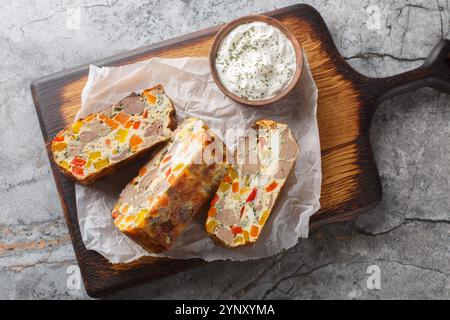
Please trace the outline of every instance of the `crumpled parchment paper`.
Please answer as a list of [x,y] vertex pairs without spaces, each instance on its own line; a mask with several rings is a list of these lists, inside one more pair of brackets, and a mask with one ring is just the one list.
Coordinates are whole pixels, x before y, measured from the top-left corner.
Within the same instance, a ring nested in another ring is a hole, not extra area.
[[[113,263],[129,262],[145,255],[159,256],[182,259],[199,258],[209,261],[224,259],[239,260],[248,260],[270,256],[295,245],[300,237],[308,237],[308,224],[310,216],[320,208],[321,175],[321,159],[319,135],[316,116],[317,104],[317,88],[310,72],[305,53],[302,75],[297,86],[291,94],[280,102],[267,107],[249,107],[240,105],[227,98],[217,87],[211,77],[207,58],[179,58],[175,59],[157,58],[119,67],[102,67],[90,66],[89,77],[82,94],[82,104],[76,118],[84,117],[94,112],[98,112],[121,99],[132,91],[139,91],[161,83],[174,104],[178,122],[189,116],[194,116],[204,120],[217,135],[224,140],[226,128],[247,129],[258,119],[265,118],[287,123],[290,127],[300,146],[300,154],[284,188],[258,241],[252,245],[234,249],[228,249],[217,244],[209,237],[204,229],[205,214],[199,214],[191,225],[185,231],[171,250],[158,254],[150,254],[115,228],[111,216],[111,211],[122,189],[137,173],[143,162],[128,167],[88,187],[76,185],[76,201],[80,228],[84,243],[88,249],[97,251]],[[227,145],[232,151],[235,146]]]

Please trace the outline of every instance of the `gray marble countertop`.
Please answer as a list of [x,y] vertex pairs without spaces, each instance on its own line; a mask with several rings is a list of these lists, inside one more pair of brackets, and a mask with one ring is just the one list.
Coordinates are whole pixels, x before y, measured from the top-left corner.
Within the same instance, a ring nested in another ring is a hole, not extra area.
[[[384,102],[377,110],[371,131],[371,138],[383,185],[383,200],[379,207],[351,222],[327,226],[311,233],[309,239],[300,241],[297,246],[285,253],[255,262],[218,262],[115,294],[113,298],[173,299],[190,298],[251,298],[338,299],[419,298],[449,299],[450,281],[450,96],[430,89],[422,89]],[[79,290],[71,274],[76,263],[54,183],[29,88],[30,82],[38,77],[125,51],[219,24],[246,14],[263,12],[297,3],[291,0],[269,1],[244,0],[202,1],[189,0],[133,1],[20,0],[16,1],[2,1],[0,5],[0,101],[0,125],[3,129],[0,139],[0,298],[8,299],[21,298],[88,298],[82,286]],[[411,69],[421,64],[432,48],[443,37],[449,37],[449,1],[326,1],[307,1],[322,14],[341,53],[356,70],[369,76],[386,76]],[[368,267],[372,265],[378,266],[381,274],[380,290],[367,287]]]

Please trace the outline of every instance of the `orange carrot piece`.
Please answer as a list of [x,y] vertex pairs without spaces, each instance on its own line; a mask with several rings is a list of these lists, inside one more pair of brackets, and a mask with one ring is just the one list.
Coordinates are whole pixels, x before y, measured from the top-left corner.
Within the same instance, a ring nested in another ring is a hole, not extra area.
[[215,207],[211,207],[209,211],[208,212],[208,217],[212,217],[215,216],[217,211]]
[[164,195],[160,197],[159,202],[160,206],[163,207],[167,207],[169,203],[169,197],[168,199],[167,195]]
[[265,189],[267,191],[265,192],[270,192],[274,190],[278,185],[279,184],[275,181],[274,180],[271,184],[267,185]]
[[176,177],[172,174],[171,174],[168,179],[169,184],[173,186],[174,185],[176,181]]
[[259,233],[259,227],[255,225],[252,225],[250,232],[250,235],[253,237],[257,237]]
[[145,96],[147,100],[150,104],[155,104],[156,100],[156,97],[154,95],[147,93],[146,92]]
[[117,129],[119,127],[119,123],[116,121],[107,117],[105,117],[104,122],[109,126],[114,129]]
[[119,215],[119,211],[116,209],[115,208],[112,212],[112,214],[111,214],[113,219],[115,220]]
[[130,147],[134,147],[139,145],[139,144],[143,143],[143,139],[138,135],[133,135],[130,140],[129,145]]
[[127,121],[124,126],[125,129],[129,129],[134,125],[134,121],[130,119],[130,120]]
[[234,193],[238,192],[239,188],[239,182],[236,181],[232,183],[232,192]]
[[146,167],[142,167],[139,171],[139,175],[140,177],[144,176],[147,172],[147,168]]
[[122,126],[126,126],[125,125],[130,118],[130,116],[122,112],[120,112],[114,117],[114,121],[115,120],[121,124]]

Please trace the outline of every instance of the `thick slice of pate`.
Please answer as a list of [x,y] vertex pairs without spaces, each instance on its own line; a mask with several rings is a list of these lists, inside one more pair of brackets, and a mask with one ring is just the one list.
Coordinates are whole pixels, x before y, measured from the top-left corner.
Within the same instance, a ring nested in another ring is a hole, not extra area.
[[113,210],[112,215],[114,222],[118,229],[138,243],[146,250],[152,252],[160,252],[169,249],[183,231],[191,222],[193,218],[202,206],[211,198],[228,169],[228,165],[224,163],[222,155],[221,161],[210,161],[206,162],[204,156],[211,144],[220,141],[214,134],[208,131],[208,127],[201,120],[194,118],[188,118],[181,123],[173,135],[172,142],[149,161],[140,171],[139,175],[132,180],[123,191],[118,202]]
[[269,120],[261,120],[256,123],[257,135],[254,140],[246,139],[246,147],[243,151],[239,150],[236,164],[232,166],[220,185],[212,201],[205,225],[207,233],[228,247],[237,247],[256,242],[269,216],[277,198],[299,154],[299,147],[287,125]]
[[120,165],[126,164],[130,160],[151,150],[154,146],[169,140],[175,125],[174,110],[172,102],[164,92],[163,87],[159,85],[145,90],[139,94],[133,93],[101,112],[92,114],[75,122],[72,126],[59,132],[50,144],[50,148],[55,162],[62,171],[76,182],[83,184],[88,184],[107,174],[112,172]]

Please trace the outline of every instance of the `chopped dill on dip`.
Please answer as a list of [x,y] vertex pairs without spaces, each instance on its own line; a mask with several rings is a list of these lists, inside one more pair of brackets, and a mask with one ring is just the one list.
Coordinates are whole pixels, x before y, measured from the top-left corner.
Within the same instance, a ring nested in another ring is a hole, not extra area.
[[296,57],[293,44],[279,29],[264,22],[255,21],[237,26],[224,37],[219,46],[215,61],[216,68],[220,81],[229,91],[246,100],[263,100],[272,98],[288,86],[293,78],[296,66]]

